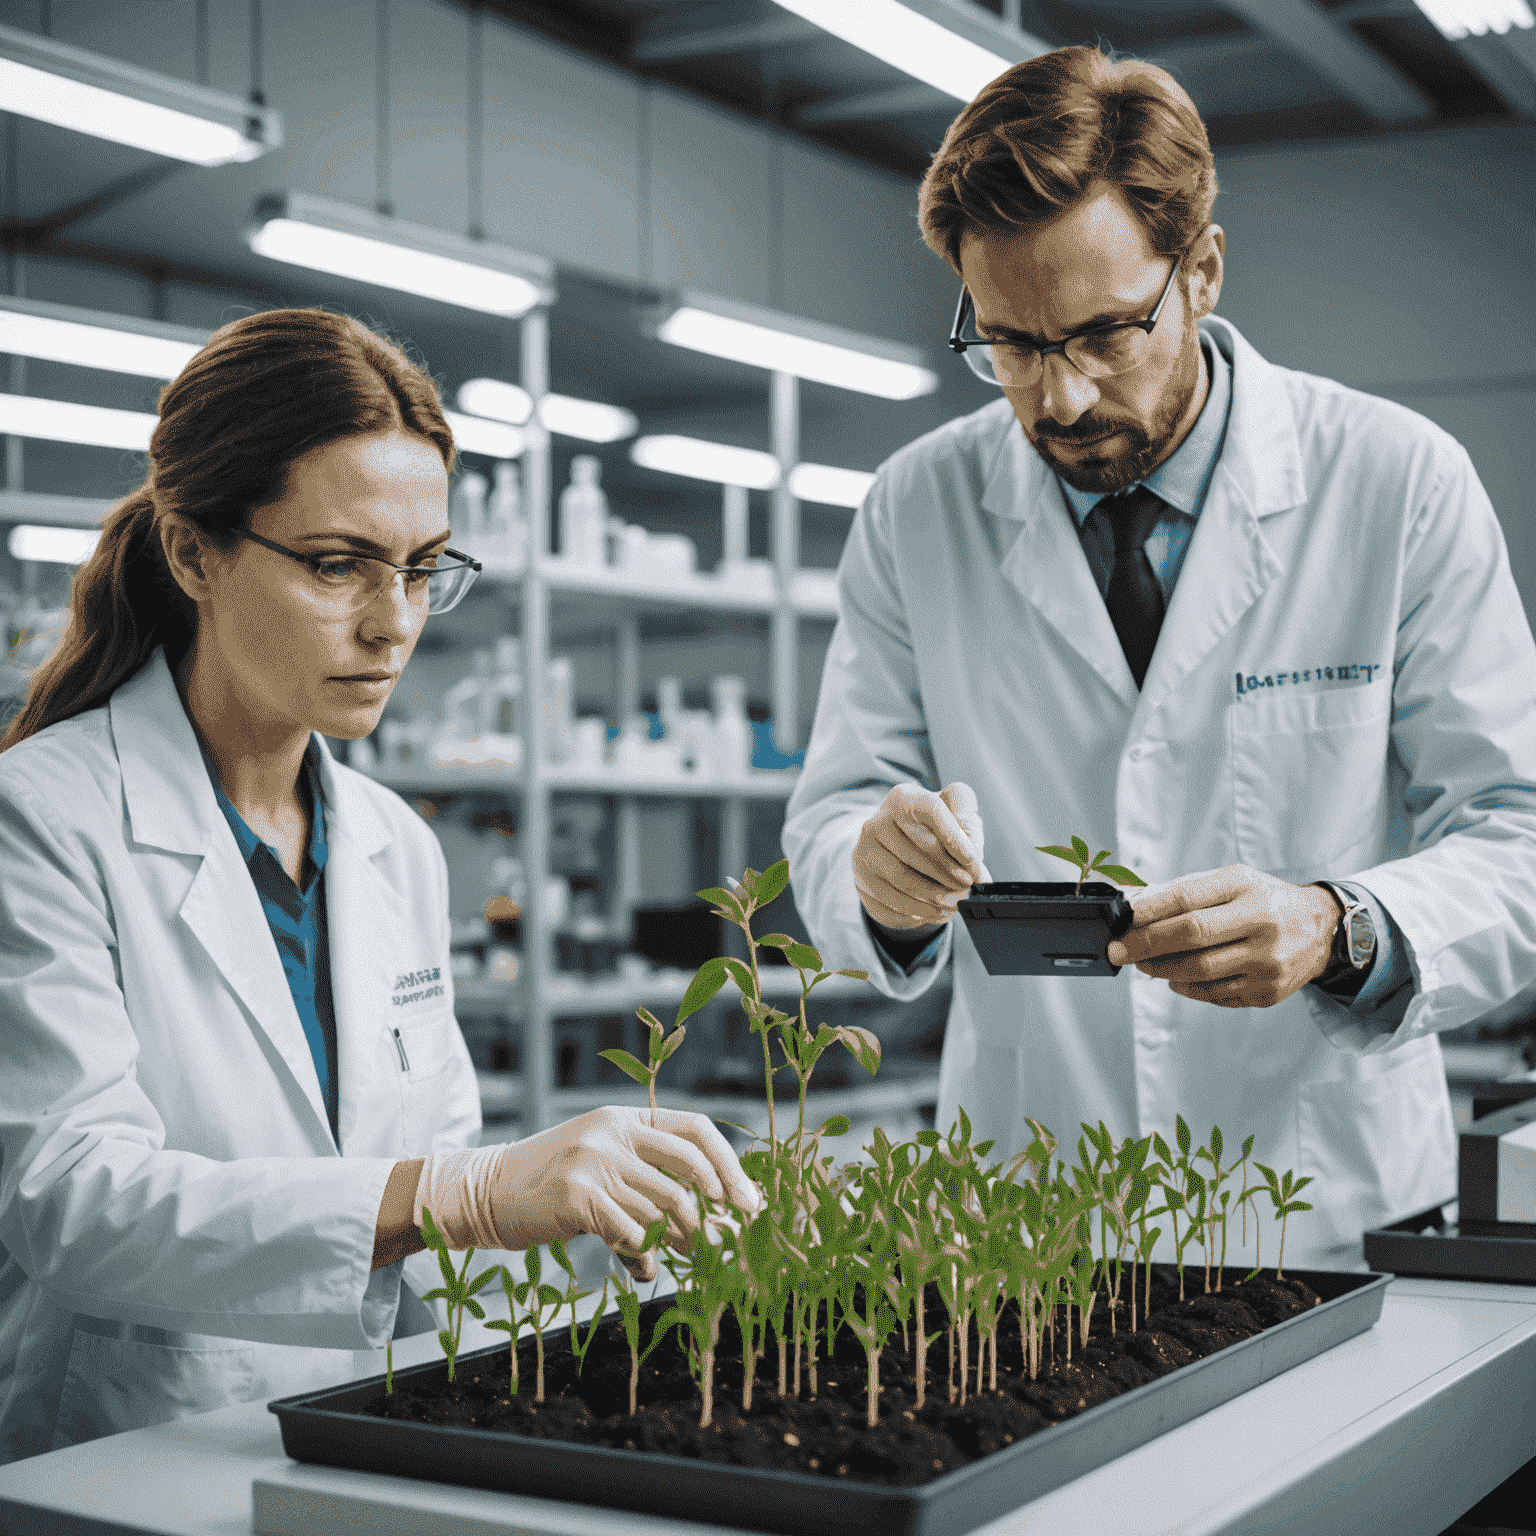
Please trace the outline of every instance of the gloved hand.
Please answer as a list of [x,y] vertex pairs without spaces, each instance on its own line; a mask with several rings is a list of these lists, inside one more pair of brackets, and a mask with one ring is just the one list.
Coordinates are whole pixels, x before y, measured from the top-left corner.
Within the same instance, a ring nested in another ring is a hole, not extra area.
[[[517,1250],[584,1233],[596,1233],[615,1251],[637,1279],[654,1280],[658,1269],[654,1250],[636,1259],[647,1226],[664,1213],[668,1218],[665,1242],[686,1249],[699,1222],[692,1185],[714,1200],[727,1199],[752,1216],[761,1208],[762,1198],[720,1130],[703,1114],[665,1108],[654,1111],[606,1105],[516,1142],[426,1157],[414,1198],[413,1219],[418,1228],[426,1205],[450,1249],[480,1248]],[[682,1183],[666,1177],[662,1169],[676,1174]]]
[[916,929],[947,924],[973,883],[991,881],[982,860],[983,830],[974,790],[956,781],[937,794],[912,783],[895,786],[863,827],[852,857],[856,889],[867,912],[875,921],[893,929]]

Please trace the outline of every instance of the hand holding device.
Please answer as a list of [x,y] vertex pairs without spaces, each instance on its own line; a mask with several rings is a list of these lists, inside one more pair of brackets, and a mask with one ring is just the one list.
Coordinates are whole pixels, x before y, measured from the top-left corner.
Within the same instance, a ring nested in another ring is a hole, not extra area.
[[1243,866],[1192,874],[1136,894],[1132,929],[1107,947],[1111,964],[1133,964],[1146,974],[1167,980],[1176,994],[1226,1007],[1268,1007],[1283,1000],[1327,970],[1340,912],[1332,894],[1316,886],[1295,886],[1272,875]]
[[584,1233],[597,1233],[639,1279],[656,1278],[656,1253],[639,1254],[646,1227],[660,1216],[667,1216],[666,1243],[685,1249],[699,1224],[693,1186],[712,1199],[727,1199],[751,1215],[761,1209],[762,1195],[743,1171],[727,1139],[705,1115],[690,1111],[604,1106],[513,1143],[438,1154],[425,1159],[415,1197],[412,1217],[419,1228],[423,1204],[429,1208],[450,1249],[484,1248],[517,1250]]
[[895,786],[863,827],[853,854],[855,885],[866,911],[875,921],[893,929],[917,929],[945,924],[953,918],[959,901],[973,884],[991,879],[982,861],[984,833],[974,790],[956,781],[937,794],[912,783]]

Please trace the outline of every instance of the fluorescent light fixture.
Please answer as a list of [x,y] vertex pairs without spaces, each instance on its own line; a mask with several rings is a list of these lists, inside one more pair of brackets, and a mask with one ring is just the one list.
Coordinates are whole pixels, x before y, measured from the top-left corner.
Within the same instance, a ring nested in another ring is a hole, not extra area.
[[875,478],[874,474],[809,463],[799,463],[792,469],[789,478],[789,489],[797,500],[834,506],[859,507]]
[[755,366],[889,399],[904,400],[928,394],[938,387],[938,377],[924,365],[922,352],[915,348],[694,291],[682,290],[674,306],[655,323],[653,333],[662,341]]
[[255,210],[255,225],[246,232],[247,245],[258,255],[512,319],[555,300],[551,264],[543,258],[404,221],[338,201],[292,192],[260,199]]
[[548,393],[540,400],[540,419],[547,430],[553,433],[599,443],[615,442],[634,436],[638,429],[639,421],[634,413],[622,407]]
[[146,452],[153,431],[159,420],[158,415],[12,394],[0,393],[0,434]]
[[778,461],[771,454],[675,435],[657,435],[638,438],[630,451],[631,460],[639,466],[673,474],[752,489],[771,489],[778,483],[780,472]]
[[206,342],[206,333],[186,328],[45,302],[0,296],[0,354],[18,355],[158,379],[173,379]]
[[12,27],[0,27],[0,109],[165,156],[207,166],[253,160],[283,142],[280,113],[225,93],[149,71]]
[[454,436],[459,451],[479,454],[501,460],[518,458],[526,448],[525,434],[519,427],[505,422],[445,410],[445,416]]
[[460,387],[457,393],[457,402],[461,410],[470,414],[519,425],[526,423],[532,415],[533,403],[531,395],[517,385],[490,378],[477,378],[468,381]]
[[1502,35],[1513,26],[1526,29],[1536,26],[1536,17],[1526,0],[1416,0],[1418,7],[1448,40],[1460,40],[1471,34],[1484,35],[1490,31]]
[[1047,51],[1045,44],[953,0],[775,0],[781,6],[915,78],[965,102],[1013,64]]
[[100,530],[95,530],[33,525],[18,525],[11,529],[7,543],[9,554],[17,560],[78,565],[90,558],[100,538]]
[[[638,431],[638,419],[633,413],[621,407],[554,394],[546,394],[540,401],[540,422],[551,433],[602,443],[617,441],[633,436]],[[457,401],[461,409],[474,415],[522,425],[533,415],[532,397],[518,385],[489,378],[477,378],[466,382],[457,392]]]

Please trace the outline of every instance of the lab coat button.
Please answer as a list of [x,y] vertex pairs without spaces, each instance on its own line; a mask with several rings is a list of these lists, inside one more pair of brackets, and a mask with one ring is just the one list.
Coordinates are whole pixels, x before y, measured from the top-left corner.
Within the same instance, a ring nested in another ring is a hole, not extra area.
[[1143,750],[1139,745],[1130,749],[1127,755],[1128,761],[1135,762],[1140,761],[1143,755]]

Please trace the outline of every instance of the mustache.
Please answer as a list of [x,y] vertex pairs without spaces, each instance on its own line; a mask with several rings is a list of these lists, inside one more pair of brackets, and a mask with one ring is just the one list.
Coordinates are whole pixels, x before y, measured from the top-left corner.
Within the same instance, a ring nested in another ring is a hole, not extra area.
[[1070,446],[1093,442],[1099,439],[1119,433],[1135,436],[1135,428],[1116,424],[1106,428],[1074,433],[1069,435],[1060,433],[1049,434],[1037,431],[1036,438],[1047,443],[1059,443]]

